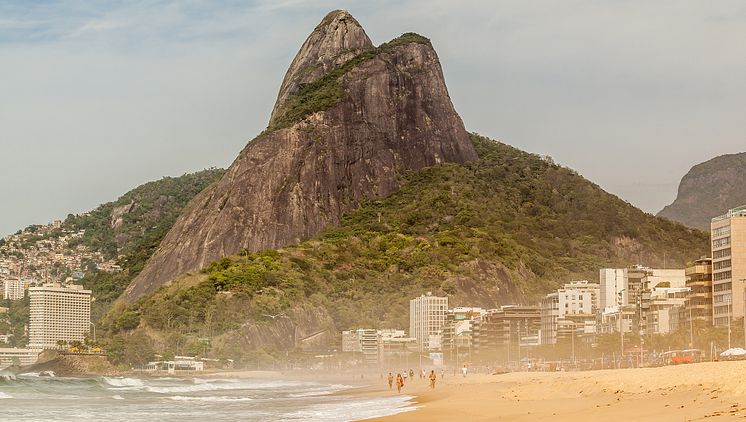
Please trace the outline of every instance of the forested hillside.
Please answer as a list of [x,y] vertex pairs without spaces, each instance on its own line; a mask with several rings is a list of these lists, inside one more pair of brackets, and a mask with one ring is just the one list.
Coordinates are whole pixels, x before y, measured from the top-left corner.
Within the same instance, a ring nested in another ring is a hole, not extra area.
[[116,273],[99,271],[95,267],[89,268],[81,282],[84,286],[93,290],[95,301],[93,306],[94,320],[101,316],[129,283],[141,270],[145,262],[151,255],[187,203],[197,194],[219,178],[224,173],[224,169],[210,169],[177,177],[165,177],[159,180],[144,184],[128,192],[115,201],[101,205],[92,211],[81,215],[69,215],[63,224],[63,229],[84,230],[86,234],[70,243],[70,249],[81,243],[93,250],[100,251],[109,259],[116,259],[123,271]]
[[[664,252],[669,265],[681,265],[707,252],[708,234],[644,213],[573,172],[547,159],[477,135],[471,135],[480,159],[465,165],[447,164],[404,175],[407,184],[397,193],[348,213],[339,227],[327,230],[315,239],[282,249],[241,254],[220,260],[198,274],[183,278],[126,308],[117,310],[109,321],[109,329],[121,339],[135,333],[138,342],[149,341],[157,351],[187,352],[199,337],[212,336],[213,355],[251,359],[257,348],[268,351],[289,347],[281,331],[341,330],[359,326],[402,327],[408,324],[408,299],[428,291],[449,295],[452,304],[490,307],[510,303],[532,303],[560,283],[579,278],[597,279],[597,268],[635,264],[662,265]],[[276,339],[256,338],[254,325],[278,331]],[[279,321],[269,315],[288,315]]]

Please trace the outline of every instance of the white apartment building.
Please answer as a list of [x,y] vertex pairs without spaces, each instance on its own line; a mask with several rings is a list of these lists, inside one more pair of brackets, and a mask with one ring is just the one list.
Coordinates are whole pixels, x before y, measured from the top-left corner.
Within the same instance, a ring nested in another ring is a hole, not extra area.
[[568,331],[575,335],[595,334],[596,313],[599,308],[600,300],[600,290],[598,284],[583,280],[569,282],[555,292],[548,295],[540,303],[541,327],[540,340],[541,344],[557,344],[558,333]]
[[621,292],[622,305],[628,305],[628,277],[626,268],[615,269],[611,268],[600,269],[599,276],[600,292],[599,305],[600,309],[604,309],[619,306],[619,296]]
[[90,331],[90,322],[91,291],[76,285],[64,286],[57,283],[50,283],[42,286],[29,288],[30,309],[29,336],[29,348],[53,349],[58,347],[58,341],[83,341]]
[[600,292],[599,285],[595,283],[590,283],[586,280],[580,281],[573,281],[564,285],[562,289],[558,289],[558,302],[560,316],[571,314],[595,314],[599,306],[599,300]]
[[746,205],[729,210],[726,214],[713,218],[711,222],[712,271],[713,313],[713,323],[717,326],[726,326],[729,319],[738,319],[744,316],[746,280]]
[[643,297],[643,307],[642,312],[645,318],[644,331],[645,334],[667,334],[677,329],[678,319],[671,316],[677,315],[680,310],[684,308],[690,289],[685,287],[660,287],[652,289],[649,293],[645,293]]
[[441,329],[445,321],[446,315],[448,308],[448,298],[435,296],[429,292],[426,294],[414,299],[410,300],[410,327],[409,331],[411,336],[417,339],[418,345],[422,351],[430,350],[434,350],[440,347],[440,343]]
[[663,287],[682,288],[686,286],[686,278],[685,269],[666,269],[652,268],[636,265],[628,268],[610,269],[601,269],[599,274],[600,292],[600,304],[599,309],[615,308],[619,306],[637,305],[642,291],[653,289],[659,286]]
[[0,291],[1,295],[4,300],[19,300],[23,299],[25,295],[25,291],[23,281],[19,279],[9,279],[0,280]]

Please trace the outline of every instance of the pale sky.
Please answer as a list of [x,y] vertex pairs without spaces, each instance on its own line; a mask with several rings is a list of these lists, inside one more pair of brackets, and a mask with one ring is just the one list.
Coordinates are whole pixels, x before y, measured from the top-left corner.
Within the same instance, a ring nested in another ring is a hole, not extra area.
[[360,1],[278,1],[232,2],[181,1],[93,2],[82,1],[34,2],[0,0],[0,237],[33,223],[41,223],[91,209],[147,181],[214,166],[227,167],[249,139],[265,127],[285,70],[307,35],[330,9],[348,9],[361,23],[376,45],[408,31],[417,32],[432,39],[442,62],[451,97],[467,128],[534,153],[547,155],[644,210],[655,213],[674,199],[678,182],[691,166],[718,155],[746,151],[746,2],[739,0],[698,1],[664,0]]

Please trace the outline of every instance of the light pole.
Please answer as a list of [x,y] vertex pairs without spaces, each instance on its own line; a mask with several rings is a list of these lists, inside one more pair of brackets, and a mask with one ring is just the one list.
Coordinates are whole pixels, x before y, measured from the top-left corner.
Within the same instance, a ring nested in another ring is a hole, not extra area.
[[[746,284],[744,286],[744,318],[743,322],[744,328],[744,348],[746,348]],[[743,283],[746,283],[746,279],[746,278],[742,279],[739,280]]]
[[623,315],[623,292],[627,289],[621,289],[618,293],[619,315],[620,337],[620,362],[619,366],[621,369],[624,356],[624,338]]
[[572,329],[572,337],[571,341],[572,349],[572,355],[573,367],[574,367],[576,363],[575,350],[575,321],[571,319]]
[[733,318],[733,291],[732,289],[730,293],[728,296],[728,349],[730,349],[730,322]]
[[693,325],[692,310],[692,306],[690,301],[689,312],[689,319],[690,337],[690,341],[689,343],[690,349],[694,349],[693,342]]

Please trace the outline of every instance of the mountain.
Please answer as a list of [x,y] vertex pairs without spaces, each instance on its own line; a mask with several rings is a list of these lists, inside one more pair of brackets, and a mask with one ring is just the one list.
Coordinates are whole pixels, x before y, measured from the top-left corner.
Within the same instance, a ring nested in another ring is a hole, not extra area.
[[188,205],[139,275],[126,290],[124,298],[128,303],[151,292],[180,274],[199,270],[217,259],[245,250],[251,252],[298,243],[340,223],[342,215],[370,199],[386,197],[400,189],[404,173],[443,163],[467,163],[477,158],[472,142],[449,98],[438,57],[429,40],[416,34],[407,34],[375,48],[360,25],[347,11],[333,11],[326,16],[305,41],[285,76],[267,129],[248,144],[218,183],[203,191]]
[[719,156],[694,166],[689,171],[682,179],[679,186],[677,197],[673,203],[663,208],[657,215],[682,223],[688,226],[698,228],[709,231],[711,218],[725,213],[729,209],[746,204],[746,184],[742,182],[746,179],[746,152]]
[[102,315],[116,298],[120,296],[128,284],[142,269],[145,263],[174,223],[188,202],[211,184],[217,181],[224,173],[224,169],[209,169],[176,177],[165,177],[159,180],[146,183],[131,190],[114,201],[100,205],[90,212],[79,215],[69,215],[62,225],[61,230],[85,231],[84,235],[70,241],[67,246],[72,249],[79,245],[84,245],[90,250],[100,252],[107,259],[115,259],[122,269],[122,272],[107,272],[89,268],[81,282],[85,286],[92,289],[95,298],[94,307],[94,319]]
[[250,142],[220,180],[194,197],[140,273],[99,327],[108,337],[107,351],[119,361],[138,365],[151,354],[203,354],[234,359],[248,366],[283,357],[296,350],[323,350],[337,343],[339,330],[360,327],[406,327],[409,299],[425,292],[448,295],[453,306],[470,305],[490,308],[509,303],[530,303],[565,282],[578,279],[596,280],[599,268],[635,264],[682,266],[708,251],[708,234],[643,212],[554,161],[466,131],[449,98],[438,59],[429,40],[410,33],[374,48],[358,23],[347,12],[335,11],[326,16],[305,42],[284,79],[267,130]]
[[708,234],[644,213],[570,170],[555,164],[550,160],[477,135],[470,135],[479,159],[463,164],[444,164],[406,173],[401,189],[387,197],[368,201],[345,215],[339,226],[327,229],[313,239],[275,250],[242,253],[216,261],[197,274],[182,277],[111,315],[110,329],[118,339],[133,337],[127,344],[151,344],[156,351],[170,353],[202,353],[204,346],[200,339],[210,337],[210,356],[240,359],[241,365],[257,365],[272,357],[281,358],[288,350],[322,348],[334,343],[339,330],[360,327],[407,327],[409,299],[425,292],[448,294],[452,306],[472,305],[489,308],[512,303],[531,303],[562,283],[577,279],[597,280],[599,267],[637,264],[681,266],[707,252]]

